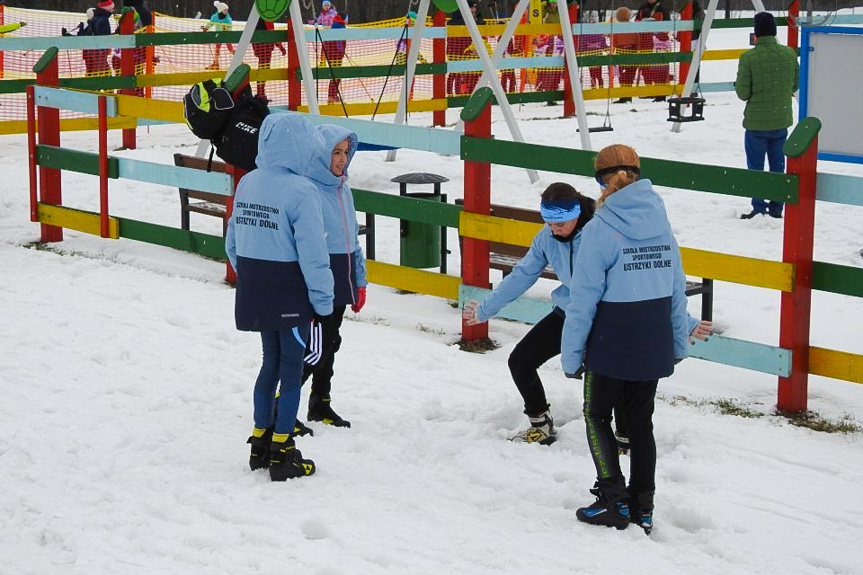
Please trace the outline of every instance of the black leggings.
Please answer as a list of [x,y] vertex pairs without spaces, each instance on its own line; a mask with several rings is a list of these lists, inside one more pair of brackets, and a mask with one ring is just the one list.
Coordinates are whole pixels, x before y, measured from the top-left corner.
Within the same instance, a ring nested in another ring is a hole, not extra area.
[[550,408],[537,369],[550,359],[560,354],[560,345],[563,326],[565,317],[563,311],[555,307],[552,312],[535,325],[515,347],[509,358],[508,363],[513,379],[523,398],[525,407],[524,413],[529,416],[539,416]]
[[332,318],[326,323],[322,336],[323,349],[321,358],[314,367],[304,363],[303,384],[312,376],[311,395],[329,399],[331,390],[331,382],[334,372],[334,366],[335,354],[340,348],[342,340],[340,330],[346,310],[346,306],[334,306]]
[[584,414],[588,441],[599,481],[622,480],[617,445],[611,426],[613,409],[618,409],[627,421],[631,448],[630,455],[631,459],[629,488],[632,493],[652,492],[655,488],[656,449],[653,431],[652,417],[654,410],[654,401],[658,380],[638,381],[628,381],[607,377],[588,371],[585,376],[584,391]]

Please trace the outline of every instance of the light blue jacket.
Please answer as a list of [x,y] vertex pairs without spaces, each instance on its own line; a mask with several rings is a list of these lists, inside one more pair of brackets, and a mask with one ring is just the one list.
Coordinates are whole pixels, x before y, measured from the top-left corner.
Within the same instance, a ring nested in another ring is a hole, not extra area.
[[610,195],[581,233],[582,239],[573,274],[562,339],[562,365],[566,373],[575,373],[585,355],[585,368],[600,375],[631,381],[655,380],[673,373],[674,360],[687,357],[687,335],[698,322],[688,316],[686,308],[685,282],[678,245],[672,233],[663,202],[648,180],[639,180]]
[[548,265],[552,267],[561,283],[551,294],[553,305],[564,311],[569,301],[569,285],[581,241],[581,232],[577,233],[570,241],[564,242],[556,240],[548,226],[544,226],[536,235],[527,253],[491,293],[487,295],[477,309],[478,319],[486,321],[497,314],[501,309],[519,297],[534,284]]
[[[356,134],[344,128],[334,125],[322,125],[317,128],[324,142],[323,150],[314,156],[308,168],[308,176],[316,186],[321,203],[331,268],[335,283],[335,305],[356,304],[358,295],[357,290],[367,285],[365,259],[358,240],[359,227],[352,192],[347,182],[350,163],[357,149],[358,141]],[[347,138],[350,142],[347,163],[341,176],[334,176],[330,168],[332,149]]]
[[236,307],[235,312],[238,329],[254,331],[270,331],[298,325],[310,320],[313,314],[330,315],[333,309],[333,277],[330,269],[320,198],[314,183],[304,176],[315,157],[323,152],[325,144],[319,131],[302,116],[291,114],[269,114],[261,125],[256,168],[243,177],[238,186],[226,235],[226,252],[237,273]]

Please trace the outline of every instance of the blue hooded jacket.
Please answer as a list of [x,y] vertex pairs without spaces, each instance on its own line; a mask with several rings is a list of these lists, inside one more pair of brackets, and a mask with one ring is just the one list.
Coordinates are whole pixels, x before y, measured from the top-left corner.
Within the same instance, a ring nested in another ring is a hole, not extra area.
[[330,271],[320,200],[314,184],[304,176],[314,157],[320,154],[325,144],[319,131],[302,116],[291,114],[272,114],[266,117],[261,127],[256,162],[257,168],[243,177],[238,186],[226,236],[226,252],[237,273],[235,317],[237,329],[251,331],[272,331],[300,325],[311,320],[313,314],[328,315],[333,312],[333,277]]
[[588,203],[592,214],[593,199],[582,198],[582,211],[573,236],[569,241],[560,241],[554,237],[549,227],[545,226],[536,234],[528,251],[513,269],[483,301],[477,309],[478,320],[486,321],[497,314],[501,309],[525,293],[539,278],[547,266],[551,265],[561,283],[551,294],[552,302],[555,307],[565,311],[570,299],[569,286],[581,242],[581,231],[585,225]]
[[[355,133],[336,125],[320,125],[317,129],[324,142],[323,150],[315,155],[308,168],[308,176],[316,186],[321,203],[331,268],[335,284],[335,305],[348,305],[357,303],[358,288],[367,286],[366,276],[365,257],[359,245],[358,235],[359,230],[352,192],[346,181],[350,164],[357,149],[358,139]],[[342,176],[335,176],[330,169],[332,150],[345,139],[349,140],[348,158]]]
[[585,365],[588,370],[609,377],[630,381],[640,381],[658,379],[673,374],[674,359],[687,357],[687,339],[692,323],[686,309],[685,282],[678,245],[672,233],[663,202],[648,180],[639,180],[610,195],[584,229],[570,289],[570,298],[561,342],[563,370],[567,373],[577,372],[586,351]]

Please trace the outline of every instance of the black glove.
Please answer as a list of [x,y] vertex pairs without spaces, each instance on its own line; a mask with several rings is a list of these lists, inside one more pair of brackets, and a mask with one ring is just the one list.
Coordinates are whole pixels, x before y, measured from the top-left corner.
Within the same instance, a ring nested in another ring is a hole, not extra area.
[[68,28],[63,27],[61,30],[61,35],[65,37],[66,36],[71,36],[72,34],[66,29]]
[[567,373],[565,374],[567,378],[577,379],[581,380],[585,371],[585,369],[584,365],[581,365],[576,371],[575,373]]

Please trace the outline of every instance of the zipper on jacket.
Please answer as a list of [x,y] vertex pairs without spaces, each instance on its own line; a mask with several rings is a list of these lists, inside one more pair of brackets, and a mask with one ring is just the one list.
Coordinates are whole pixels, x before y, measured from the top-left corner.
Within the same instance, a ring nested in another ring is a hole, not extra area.
[[353,278],[353,253],[350,249],[350,242],[344,203],[343,204],[342,195],[343,191],[342,189],[345,179],[343,175],[340,179],[340,183],[337,189],[337,197],[340,207],[341,214],[343,222],[343,228],[345,233],[346,247],[348,259],[348,278],[350,291],[353,305],[356,305],[356,301]]

